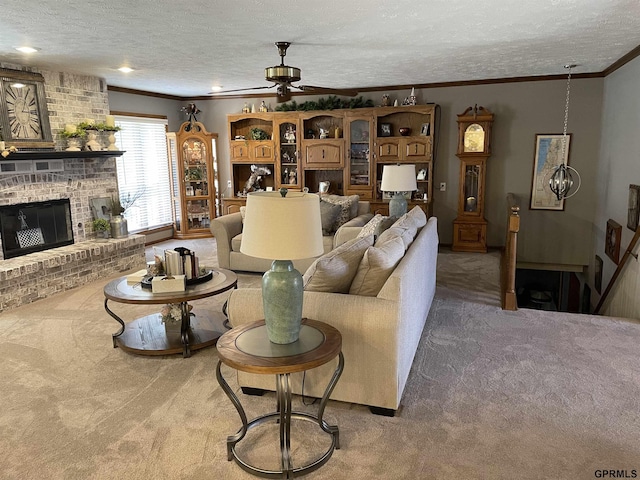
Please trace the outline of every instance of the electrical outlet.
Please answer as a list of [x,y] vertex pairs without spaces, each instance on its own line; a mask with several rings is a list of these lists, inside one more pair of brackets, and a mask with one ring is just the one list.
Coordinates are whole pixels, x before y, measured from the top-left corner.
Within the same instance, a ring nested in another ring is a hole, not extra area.
[[446,182],[442,182],[441,181],[439,190],[442,192],[446,191]]
[[227,188],[231,188],[232,184],[231,180],[228,180],[227,184]]

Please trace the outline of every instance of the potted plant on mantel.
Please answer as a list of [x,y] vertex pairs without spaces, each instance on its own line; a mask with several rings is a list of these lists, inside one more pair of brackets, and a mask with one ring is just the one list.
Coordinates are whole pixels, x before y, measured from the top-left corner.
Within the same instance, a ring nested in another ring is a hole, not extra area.
[[101,218],[97,218],[92,221],[92,226],[95,233],[96,231],[96,237],[97,241],[101,242],[105,242],[109,237],[110,223],[105,219]]

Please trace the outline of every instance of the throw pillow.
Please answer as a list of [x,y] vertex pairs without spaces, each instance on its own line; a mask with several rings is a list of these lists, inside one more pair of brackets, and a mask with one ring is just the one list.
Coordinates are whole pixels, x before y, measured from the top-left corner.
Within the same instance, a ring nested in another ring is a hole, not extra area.
[[328,195],[323,195],[322,200],[333,204],[340,205],[341,211],[332,228],[332,232],[334,232],[345,223],[357,215],[358,209],[359,195],[343,196],[330,194]]
[[413,222],[417,229],[419,229],[426,225],[427,219],[425,212],[419,207],[417,206],[407,213],[407,215]]
[[320,212],[322,228],[323,235],[327,236],[332,234],[332,228],[341,212],[342,209],[340,205],[337,205],[329,202],[323,201],[321,198],[320,203]]
[[241,206],[240,208],[240,212],[242,220],[243,225],[245,220],[246,214],[246,206]]
[[358,235],[358,237],[362,237],[373,234],[374,236],[374,242],[377,237],[392,225],[395,221],[394,217],[383,216],[380,214],[376,214],[368,223],[363,226]]
[[404,255],[405,249],[402,239],[398,236],[391,236],[387,241],[368,248],[364,255],[349,289],[349,294],[368,296],[377,296],[380,290]]
[[380,235],[376,241],[376,245],[380,243],[381,244],[389,240],[390,238],[397,237],[401,238],[406,251],[410,245],[412,243],[417,232],[416,228],[412,226],[398,226],[398,222],[396,222],[388,229]]
[[365,252],[373,243],[373,235],[361,238],[355,238],[346,242],[330,252],[316,259],[303,276],[303,285],[305,290],[312,291],[338,293],[348,293],[353,279],[357,271]]

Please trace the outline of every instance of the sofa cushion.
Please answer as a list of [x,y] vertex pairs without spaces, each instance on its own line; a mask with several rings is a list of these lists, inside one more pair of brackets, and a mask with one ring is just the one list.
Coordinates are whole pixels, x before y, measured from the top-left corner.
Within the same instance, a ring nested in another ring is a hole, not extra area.
[[243,225],[245,220],[246,214],[246,206],[241,206],[239,209],[241,215],[242,221]]
[[322,228],[323,235],[330,235],[334,232],[333,228],[342,210],[341,206],[336,204],[321,200],[320,201],[320,212]]
[[366,296],[376,296],[406,252],[404,243],[401,237],[397,236],[390,236],[383,242],[376,242],[376,245],[369,247],[364,255],[349,289],[350,294]]
[[305,290],[311,291],[339,293],[348,293],[350,286],[365,252],[373,243],[373,235],[366,237],[356,238],[346,242],[328,253],[315,260],[305,273],[303,277],[303,285]]
[[359,197],[358,195],[344,196],[329,194],[321,195],[321,200],[329,203],[338,205],[341,207],[341,211],[332,228],[332,233],[338,230],[338,228],[351,219],[357,216]]
[[361,237],[373,234],[374,235],[374,239],[378,238],[380,234],[389,228],[395,221],[394,217],[387,216],[383,216],[380,214],[376,214],[368,223],[364,225],[358,235],[360,237]]

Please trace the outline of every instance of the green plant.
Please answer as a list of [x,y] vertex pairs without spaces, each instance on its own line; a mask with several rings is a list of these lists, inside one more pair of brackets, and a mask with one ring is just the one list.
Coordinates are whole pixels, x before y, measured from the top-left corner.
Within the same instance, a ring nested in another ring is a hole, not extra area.
[[94,231],[97,232],[104,232],[109,230],[110,228],[110,222],[105,219],[101,218],[97,218],[92,221],[92,226]]
[[259,128],[252,128],[249,133],[250,136],[252,140],[267,140],[270,138],[269,134],[265,131]]
[[65,139],[72,138],[84,138],[86,135],[86,131],[81,129],[76,129],[76,131],[74,132],[69,132],[65,130],[64,130],[60,132],[60,136]]
[[298,104],[295,100],[276,106],[275,111],[308,111],[323,110],[346,109],[373,107],[375,103],[370,99],[365,99],[361,96],[350,99],[342,99],[336,96],[330,96],[326,97],[322,97],[316,101],[308,101]]
[[105,123],[99,123],[94,125],[95,128],[100,131],[120,131],[122,127],[116,126],[109,126]]

